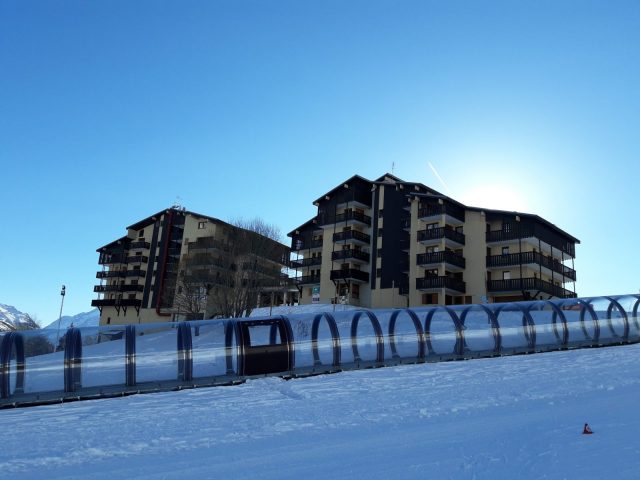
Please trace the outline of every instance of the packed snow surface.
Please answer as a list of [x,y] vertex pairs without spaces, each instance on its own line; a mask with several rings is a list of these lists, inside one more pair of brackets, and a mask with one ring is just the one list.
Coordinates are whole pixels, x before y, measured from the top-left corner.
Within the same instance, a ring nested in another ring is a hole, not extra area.
[[[118,478],[159,479],[251,478],[496,479],[530,478],[541,479],[636,479],[640,470],[640,409],[640,379],[636,369],[640,345],[362,370],[286,381],[274,377],[247,381],[241,385],[152,394],[0,411],[0,418],[6,434],[0,453],[0,479],[111,479]],[[594,435],[581,435],[585,421],[592,427]]]

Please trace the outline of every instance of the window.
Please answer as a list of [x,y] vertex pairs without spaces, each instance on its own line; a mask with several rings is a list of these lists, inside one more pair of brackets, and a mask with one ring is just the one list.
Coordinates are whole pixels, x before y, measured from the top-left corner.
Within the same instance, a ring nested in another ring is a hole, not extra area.
[[139,231],[138,232],[138,238],[143,238],[144,236],[144,229],[143,229]]
[[503,248],[502,246],[502,255],[508,255],[509,253],[509,248],[508,246],[504,246]]
[[503,280],[510,280],[511,278],[511,272],[509,271],[504,271],[503,274]]
[[205,221],[201,221],[199,222],[198,223],[198,229],[205,229],[206,225],[206,222]]
[[378,213],[378,217],[381,218],[383,217],[383,209],[380,209]]
[[358,284],[353,284],[351,287],[351,297],[355,299],[359,299],[359,292],[360,288]]
[[438,269],[429,269],[425,270],[425,277],[437,277],[438,275]]
[[379,278],[380,278],[382,273],[382,269],[381,268],[377,268],[376,271],[376,277]]
[[132,281],[131,279],[131,285],[138,285],[138,281],[137,279],[133,279]]
[[128,299],[133,300],[137,299],[136,298],[136,294],[129,294],[128,297]]
[[378,231],[378,237],[382,237],[383,235],[383,228],[379,228]]
[[423,294],[422,297],[422,304],[438,304],[438,294],[436,293],[432,293],[430,294]]
[[381,257],[383,252],[382,249],[383,248],[378,248],[377,251],[377,256],[380,257]]

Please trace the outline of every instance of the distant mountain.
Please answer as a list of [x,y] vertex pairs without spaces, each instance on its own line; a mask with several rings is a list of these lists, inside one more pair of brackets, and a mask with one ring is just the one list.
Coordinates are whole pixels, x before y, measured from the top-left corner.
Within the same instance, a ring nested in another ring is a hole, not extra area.
[[35,329],[40,328],[36,323],[28,314],[21,312],[14,307],[9,305],[0,304],[0,331],[22,330]]
[[[74,327],[87,327],[98,326],[100,314],[98,309],[93,309],[93,310],[72,316],[63,316],[60,320],[60,329],[65,330],[73,324]],[[47,329],[58,329],[58,320],[55,320],[45,327]]]

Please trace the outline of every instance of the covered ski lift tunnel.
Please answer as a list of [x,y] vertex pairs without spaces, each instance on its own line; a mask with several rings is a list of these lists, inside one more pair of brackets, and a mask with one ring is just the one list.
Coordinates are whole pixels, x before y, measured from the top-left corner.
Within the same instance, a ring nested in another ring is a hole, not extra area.
[[358,310],[173,323],[71,328],[56,342],[55,334],[46,329],[5,333],[0,336],[0,408],[207,386],[235,384],[251,378],[274,375],[287,378],[409,363],[433,362],[635,343],[640,341],[640,295],[615,296],[496,304],[445,306],[412,309]]

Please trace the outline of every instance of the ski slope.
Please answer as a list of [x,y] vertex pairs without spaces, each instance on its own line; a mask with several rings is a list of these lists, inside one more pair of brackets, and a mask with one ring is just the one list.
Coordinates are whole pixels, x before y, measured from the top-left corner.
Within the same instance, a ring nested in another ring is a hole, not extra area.
[[[197,389],[0,411],[5,439],[0,454],[0,479],[115,479],[298,478],[499,479],[528,478],[544,479],[603,478],[636,479],[640,470],[640,412],[637,406],[640,395],[640,380],[637,368],[640,344],[475,360],[414,365],[355,371],[286,381],[275,377],[253,380],[238,386]],[[594,436],[580,435],[585,421],[594,429]]]

